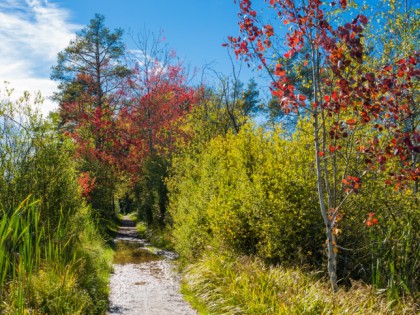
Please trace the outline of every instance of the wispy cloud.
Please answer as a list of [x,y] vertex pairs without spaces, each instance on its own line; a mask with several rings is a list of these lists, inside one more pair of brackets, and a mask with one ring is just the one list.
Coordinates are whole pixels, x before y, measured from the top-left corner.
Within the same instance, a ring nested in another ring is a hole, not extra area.
[[[3,81],[9,81],[18,95],[25,90],[32,92],[40,90],[43,95],[47,97],[51,95],[56,88],[57,84],[49,79],[51,68],[56,62],[57,53],[65,48],[80,26],[68,22],[70,12],[47,0],[1,0],[0,6],[0,87]],[[56,105],[47,99],[42,110],[46,113]]]

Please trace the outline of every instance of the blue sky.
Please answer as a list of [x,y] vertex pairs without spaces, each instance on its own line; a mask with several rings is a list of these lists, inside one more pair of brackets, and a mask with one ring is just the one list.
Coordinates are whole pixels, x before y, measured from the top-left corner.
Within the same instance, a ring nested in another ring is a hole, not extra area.
[[[228,36],[238,34],[237,17],[237,7],[232,0],[118,0],[0,0],[0,41],[2,45],[0,49],[0,85],[6,79],[19,95],[24,90],[39,90],[47,97],[56,89],[56,83],[49,80],[51,66],[55,65],[57,53],[65,48],[76,32],[88,24],[96,12],[105,15],[107,25],[110,29],[121,28],[126,32],[125,41],[128,48],[136,48],[128,33],[136,34],[145,29],[155,33],[163,31],[167,42],[187,64],[194,68],[210,64],[216,71],[228,74],[231,70],[230,60],[226,48],[221,46]],[[245,66],[242,69],[242,78],[245,82],[254,74]],[[47,112],[55,106],[50,100],[46,100],[44,112]]]
[[[230,74],[232,69],[226,47],[221,46],[229,35],[238,35],[237,14],[237,5],[231,0],[83,0],[0,0],[0,91],[3,87],[3,81],[9,81],[11,87],[15,88],[17,96],[25,90],[33,91],[40,90],[47,98],[56,89],[57,83],[49,79],[51,66],[55,65],[57,53],[65,48],[78,30],[86,26],[97,12],[106,16],[106,24],[110,29],[121,28],[126,32],[125,41],[129,49],[136,48],[127,33],[137,34],[145,29],[155,33],[163,31],[167,42],[187,64],[193,68],[211,64],[213,69],[226,75]],[[251,77],[257,75],[243,65],[241,79],[245,82]],[[43,110],[45,113],[57,106],[47,99]],[[379,0],[366,0],[371,4],[377,5]],[[253,3],[259,3],[262,7],[266,6],[262,0]],[[408,0],[412,4],[418,4],[417,0]],[[268,84],[262,80],[257,80],[261,85]]]
[[[226,48],[221,47],[227,36],[237,33],[237,23],[236,18],[237,10],[233,0],[181,0],[177,1],[167,0],[122,0],[118,1],[112,0],[103,1],[97,0],[71,0],[67,1],[56,1],[60,6],[70,9],[72,13],[71,21],[86,25],[96,12],[106,16],[106,24],[111,28],[121,27],[128,32],[136,33],[146,28],[151,31],[157,33],[162,29],[169,45],[176,50],[179,56],[195,66],[200,66],[207,62],[216,61],[224,65],[224,61],[227,60]],[[126,42],[128,46],[133,46],[128,35]]]

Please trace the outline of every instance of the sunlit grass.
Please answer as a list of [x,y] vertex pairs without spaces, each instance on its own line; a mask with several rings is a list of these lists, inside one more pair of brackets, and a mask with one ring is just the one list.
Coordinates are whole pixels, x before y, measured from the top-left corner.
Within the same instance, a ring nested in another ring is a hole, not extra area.
[[139,237],[141,238],[145,238],[146,236],[147,226],[145,222],[138,222],[136,225],[136,229]]
[[298,268],[268,267],[258,260],[247,257],[237,257],[230,255],[224,255],[210,254],[198,262],[188,267],[185,272],[183,290],[189,300],[200,310],[200,314],[259,314],[263,315],[274,314],[364,314],[415,314],[415,305],[410,301],[389,302],[386,297],[373,291],[371,287],[355,281],[349,290],[341,289],[336,294],[332,294],[328,281],[321,280],[312,274],[304,272]]
[[80,224],[65,223],[64,215],[60,212],[57,226],[52,231],[48,231],[49,224],[42,224],[39,219],[41,210],[38,202],[27,198],[10,214],[3,210],[0,214],[0,298],[2,302],[0,306],[0,314],[103,314],[107,308],[108,282],[113,252],[110,248],[105,246],[104,242],[92,222],[87,215],[86,210],[81,209],[78,217],[72,218]]

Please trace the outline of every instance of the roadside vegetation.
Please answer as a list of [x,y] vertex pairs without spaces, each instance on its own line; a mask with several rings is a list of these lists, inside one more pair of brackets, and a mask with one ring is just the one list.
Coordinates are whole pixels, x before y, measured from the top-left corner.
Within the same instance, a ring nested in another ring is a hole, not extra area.
[[416,310],[413,300],[409,299],[403,302],[395,300],[391,302],[383,295],[376,293],[371,287],[360,281],[353,281],[350,288],[343,287],[333,295],[327,281],[321,280],[318,275],[301,267],[275,267],[264,264],[261,260],[244,256],[237,256],[230,253],[210,253],[189,267],[185,270],[184,285],[184,294],[198,310],[200,314],[306,314],[415,314]]
[[[314,170],[305,149],[311,142],[311,138],[302,136],[308,123],[303,121],[292,138],[285,140],[282,130],[266,131],[247,125],[237,134],[216,137],[207,143],[199,153],[193,154],[189,151],[175,159],[168,185],[170,193],[169,211],[174,222],[172,232],[176,249],[184,260],[184,292],[204,314],[415,314],[418,307],[418,279],[419,257],[418,229],[420,220],[417,197],[410,190],[398,191],[391,188],[385,190],[378,177],[364,183],[364,190],[350,198],[344,210],[345,216],[340,223],[338,273],[340,289],[335,295],[330,292],[326,271],[325,245],[322,223],[318,220]],[[374,209],[388,209],[384,214]]]
[[107,308],[107,280],[111,269],[112,251],[98,231],[93,219],[90,206],[83,200],[76,170],[76,163],[73,159],[74,146],[70,140],[56,132],[53,119],[43,120],[33,109],[32,104],[42,100],[27,94],[17,102],[10,101],[11,91],[5,90],[0,103],[1,128],[0,141],[1,146],[0,169],[0,272],[0,314],[103,314]]
[[[370,9],[356,1],[270,1],[267,10],[274,13],[270,25],[250,0],[239,1],[239,36],[231,36],[225,45],[233,50],[237,58],[254,65],[267,76],[273,98],[263,109],[270,114],[266,125],[252,124],[252,113],[243,114],[248,94],[236,93],[234,79],[230,90],[223,81],[216,97],[195,108],[186,118],[185,129],[189,135],[189,143],[179,141],[179,149],[173,158],[167,182],[169,194],[168,217],[176,249],[184,260],[184,291],[203,314],[415,314],[419,312],[420,214],[418,191],[419,161],[419,99],[418,8],[405,1],[380,1],[373,16],[365,16]],[[279,40],[286,32],[286,41]]]

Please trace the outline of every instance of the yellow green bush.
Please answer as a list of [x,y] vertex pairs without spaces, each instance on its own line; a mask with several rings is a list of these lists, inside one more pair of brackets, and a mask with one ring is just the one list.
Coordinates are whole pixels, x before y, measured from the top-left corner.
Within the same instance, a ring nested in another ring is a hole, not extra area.
[[[288,136],[279,130],[268,131],[246,125],[236,134],[217,135],[206,142],[200,142],[194,139],[173,160],[168,184],[170,221],[177,251],[188,261],[200,258],[204,253],[230,251],[239,255],[249,255],[257,257],[267,263],[294,266],[310,265],[321,276],[325,275],[325,230],[319,210],[313,162],[312,139],[306,131],[311,120],[301,120],[292,135]],[[353,280],[360,280],[373,285],[375,289],[386,291],[390,301],[406,297],[417,299],[418,293],[420,258],[420,221],[419,200],[417,195],[412,189],[398,190],[384,183],[388,174],[380,172],[362,172],[360,158],[355,154],[346,154],[346,149],[335,157],[338,168],[329,172],[337,178],[353,173],[362,175],[361,187],[357,193],[348,194],[340,182],[336,183],[336,194],[340,194],[339,200],[345,200],[340,209],[341,218],[336,227],[339,283],[345,287],[351,287]],[[375,217],[377,224],[368,226],[370,216]],[[356,144],[342,142],[342,147]],[[332,177],[329,183],[335,183]]]
[[267,261],[278,263],[301,263],[314,262],[322,249],[322,223],[319,219],[312,173],[311,159],[305,152],[306,139],[293,142],[284,139],[280,130],[268,133],[248,125],[238,133],[215,137],[197,154],[186,154],[174,159],[172,166],[172,175],[168,182],[170,197],[169,211],[173,221],[173,232],[177,250],[187,258],[198,257],[206,247],[229,248],[239,253],[256,255]]

